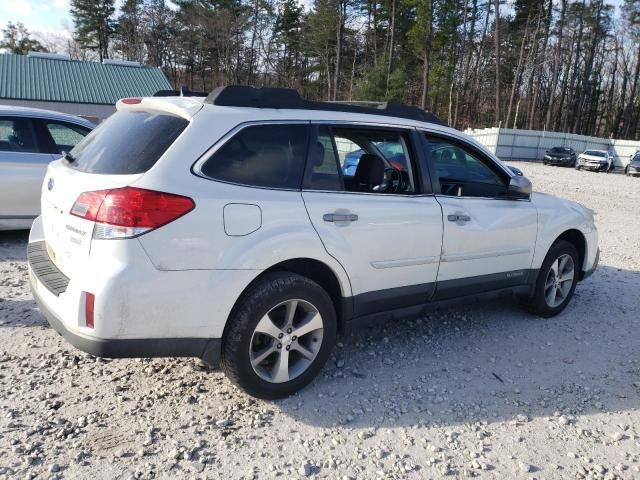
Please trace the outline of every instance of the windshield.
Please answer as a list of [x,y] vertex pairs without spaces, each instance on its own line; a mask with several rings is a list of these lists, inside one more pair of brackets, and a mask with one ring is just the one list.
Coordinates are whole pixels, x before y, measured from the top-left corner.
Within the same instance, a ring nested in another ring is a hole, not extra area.
[[588,150],[583,153],[586,155],[587,155],[599,157],[605,157],[606,155],[606,153],[602,151],[592,150]]
[[562,147],[553,147],[550,151],[550,153],[562,153],[567,154],[571,153],[571,149],[570,148]]

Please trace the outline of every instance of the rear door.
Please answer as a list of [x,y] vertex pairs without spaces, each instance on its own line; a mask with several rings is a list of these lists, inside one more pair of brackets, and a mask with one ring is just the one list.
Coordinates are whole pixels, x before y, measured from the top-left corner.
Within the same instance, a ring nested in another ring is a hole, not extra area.
[[[349,276],[354,294],[354,307],[356,316],[406,306],[415,305],[427,302],[433,294],[440,256],[442,233],[442,211],[431,192],[424,190],[417,174],[418,166],[412,146],[412,130],[350,125],[320,125],[313,125],[309,153],[302,194],[309,216],[327,251],[342,264]],[[378,146],[384,142],[402,145],[405,169],[394,168]],[[353,176],[345,177],[342,166],[347,156],[358,149],[363,150]]]
[[48,164],[54,157],[39,143],[32,119],[19,116],[2,116],[0,120],[0,223],[4,219],[32,220],[40,213],[40,189]]
[[487,156],[470,144],[447,136],[426,134],[425,138],[437,200],[442,205],[444,224],[441,264],[438,273],[435,299],[444,299],[526,284],[529,276],[537,232],[537,212],[530,200],[517,200],[504,198],[510,177],[508,173]]

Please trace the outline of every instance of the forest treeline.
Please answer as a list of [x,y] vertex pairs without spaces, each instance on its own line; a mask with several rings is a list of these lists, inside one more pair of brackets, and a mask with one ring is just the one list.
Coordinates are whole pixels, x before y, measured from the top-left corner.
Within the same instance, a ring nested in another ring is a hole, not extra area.
[[[67,49],[73,58],[119,58],[161,67],[175,87],[186,85],[194,90],[208,91],[222,84],[296,87],[306,98],[324,100],[398,100],[430,110],[456,128],[481,127],[493,125],[635,139],[640,139],[640,0],[624,0],[619,10],[606,0],[316,0],[306,9],[296,0],[125,0],[117,10],[113,0],[70,0],[75,36]],[[5,48],[11,49],[5,28]]]

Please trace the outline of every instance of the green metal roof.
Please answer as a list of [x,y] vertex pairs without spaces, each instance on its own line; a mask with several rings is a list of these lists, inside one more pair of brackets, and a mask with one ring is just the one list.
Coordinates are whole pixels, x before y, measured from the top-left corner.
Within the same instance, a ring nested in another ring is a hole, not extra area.
[[160,90],[172,88],[161,69],[154,67],[102,64],[98,62],[42,58],[33,56],[10,54],[0,54],[0,98],[42,101],[100,104],[114,104],[118,100],[125,97],[150,96]]

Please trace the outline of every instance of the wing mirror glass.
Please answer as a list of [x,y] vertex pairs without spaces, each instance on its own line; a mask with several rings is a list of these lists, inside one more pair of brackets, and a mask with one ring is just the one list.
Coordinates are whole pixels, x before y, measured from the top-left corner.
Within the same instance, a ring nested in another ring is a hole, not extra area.
[[507,193],[508,197],[515,199],[529,199],[531,195],[532,191],[532,185],[531,181],[527,178],[523,176],[515,176],[510,178],[510,181],[508,186]]

